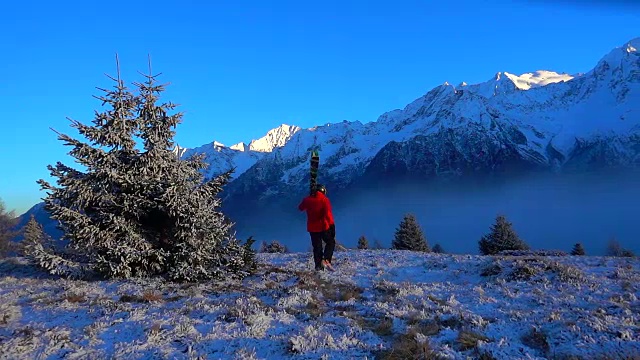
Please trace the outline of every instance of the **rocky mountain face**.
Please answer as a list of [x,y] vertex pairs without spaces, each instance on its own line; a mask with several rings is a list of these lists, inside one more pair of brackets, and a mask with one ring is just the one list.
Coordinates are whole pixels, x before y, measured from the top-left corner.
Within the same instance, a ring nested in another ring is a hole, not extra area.
[[212,174],[236,165],[238,172],[226,192],[226,200],[230,207],[292,201],[304,194],[308,185],[308,157],[312,148],[320,150],[321,162],[319,179],[335,192],[342,190],[350,191],[355,186],[403,178],[426,179],[462,179],[477,176],[499,177],[506,174],[518,175],[533,172],[550,172],[554,173],[628,169],[639,167],[640,163],[640,37],[612,51],[601,59],[590,72],[575,75],[561,74],[550,71],[539,71],[518,76],[506,72],[497,74],[490,80],[482,84],[453,86],[446,83],[433,89],[404,108],[387,112],[371,123],[350,122],[332,123],[307,129],[282,130],[285,126],[275,129],[257,142],[268,145],[255,150],[225,148],[210,154]]

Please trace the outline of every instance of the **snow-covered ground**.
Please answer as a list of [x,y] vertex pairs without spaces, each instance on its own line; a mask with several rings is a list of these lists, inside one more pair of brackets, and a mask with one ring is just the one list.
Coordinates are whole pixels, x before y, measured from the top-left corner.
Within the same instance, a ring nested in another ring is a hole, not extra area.
[[449,359],[599,359],[639,358],[640,351],[640,260],[636,258],[504,256],[439,255],[387,250],[350,250],[335,253],[336,272],[311,272],[312,261],[309,253],[259,254],[260,272],[241,283],[172,284],[156,280],[134,281],[75,281],[58,279],[37,273],[21,258],[0,261],[0,359],[100,359],[107,358],[150,359],[162,358],[179,359],[401,359],[414,358]]

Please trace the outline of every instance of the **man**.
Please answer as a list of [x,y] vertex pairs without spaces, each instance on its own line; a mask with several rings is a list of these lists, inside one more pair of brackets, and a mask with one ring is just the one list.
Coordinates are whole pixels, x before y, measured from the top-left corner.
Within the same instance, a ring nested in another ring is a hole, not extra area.
[[[315,191],[310,195],[304,198],[298,207],[300,211],[306,211],[307,217],[307,230],[310,234],[313,249],[314,261],[316,270],[322,270],[326,268],[333,270],[331,263],[335,245],[335,225],[330,202],[326,195],[326,188],[322,185],[318,184]],[[323,241],[325,246],[323,251]]]

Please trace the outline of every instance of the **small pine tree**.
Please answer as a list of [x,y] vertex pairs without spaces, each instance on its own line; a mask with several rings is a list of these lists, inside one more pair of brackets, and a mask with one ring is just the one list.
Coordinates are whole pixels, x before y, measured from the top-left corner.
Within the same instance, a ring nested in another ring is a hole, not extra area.
[[585,250],[582,244],[580,243],[576,243],[572,249],[571,254],[571,255],[576,256],[584,256],[585,254]]
[[511,223],[507,221],[506,217],[502,215],[497,215],[495,224],[491,226],[490,233],[483,236],[479,242],[479,249],[481,254],[486,255],[493,255],[505,250],[528,250],[531,248],[522,240],[521,240],[514,230]]
[[41,268],[54,275],[64,275],[70,278],[80,278],[87,277],[90,270],[84,265],[71,260],[66,259],[55,251],[53,241],[44,231],[41,225],[36,221],[34,216],[32,215],[23,229],[22,253],[34,265]]
[[375,239],[373,243],[372,249],[380,250],[385,248],[384,247],[380,241],[379,239]]
[[276,240],[271,241],[273,242],[267,244],[267,243],[263,241],[261,247],[260,252],[265,253],[288,253],[289,251],[287,247]]
[[[111,109],[97,114],[91,126],[72,120],[72,126],[88,139],[86,143],[59,133],[59,139],[72,148],[69,154],[85,167],[85,172],[73,169],[59,162],[54,166],[48,166],[52,176],[58,178],[58,188],[43,180],[37,181],[48,193],[44,201],[51,218],[58,221],[64,238],[69,240],[71,249],[99,274],[114,278],[125,278],[163,275],[173,280],[192,281],[233,276],[245,276],[256,267],[254,253],[251,249],[252,238],[243,245],[237,240],[231,230],[232,224],[220,210],[221,202],[218,194],[229,181],[233,169],[205,182],[202,171],[207,165],[202,154],[182,161],[172,152],[174,129],[181,121],[182,113],[168,114],[177,107],[171,103],[157,103],[166,86],[155,83],[158,75],[146,74],[144,83],[134,83],[138,90],[138,95],[131,93],[121,80],[119,69],[114,90],[103,90],[106,94],[98,98]],[[141,149],[135,147],[140,141]]]
[[363,249],[368,249],[368,242],[367,238],[363,235],[359,237],[358,242],[357,248],[362,250]]
[[432,250],[434,253],[438,253],[442,254],[445,253],[444,249],[442,247],[438,242],[437,244],[435,244]]
[[394,240],[392,242],[392,249],[401,250],[408,250],[426,252],[430,252],[431,250],[421,228],[413,214],[406,214],[396,229]]

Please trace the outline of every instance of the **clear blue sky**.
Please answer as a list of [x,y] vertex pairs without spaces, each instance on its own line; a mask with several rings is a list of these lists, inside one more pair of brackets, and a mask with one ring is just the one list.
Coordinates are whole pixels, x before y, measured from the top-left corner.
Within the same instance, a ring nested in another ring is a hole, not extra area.
[[46,165],[60,161],[74,165],[65,148],[48,127],[76,136],[66,117],[91,122],[94,110],[103,109],[92,96],[98,94],[95,86],[112,86],[104,74],[115,74],[115,52],[119,54],[125,82],[141,80],[136,71],[146,71],[147,53],[152,56],[154,71],[163,72],[162,81],[171,82],[165,98],[181,105],[185,120],[177,129],[176,139],[181,146],[194,147],[216,140],[228,145],[257,138],[282,123],[306,127],[345,120],[373,121],[383,112],[402,107],[441,83],[475,83],[488,80],[498,71],[521,73],[542,69],[572,73],[589,71],[605,53],[640,34],[640,10],[629,1],[620,1],[615,5],[576,5],[571,1],[564,2],[491,0],[423,1],[211,1],[126,1],[49,2],[15,1],[3,3],[0,19],[0,114],[2,127],[0,133],[0,196],[9,208],[22,213],[44,196],[35,181],[40,178],[50,179]]

